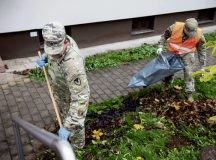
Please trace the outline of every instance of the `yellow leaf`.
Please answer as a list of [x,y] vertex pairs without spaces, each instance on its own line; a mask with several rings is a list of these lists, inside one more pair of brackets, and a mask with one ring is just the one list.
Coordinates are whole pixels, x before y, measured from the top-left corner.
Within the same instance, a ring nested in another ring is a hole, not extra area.
[[103,111],[99,111],[96,113],[100,115],[102,112]]
[[201,70],[199,70],[197,71],[193,73],[192,72],[192,76],[197,76],[205,73],[205,71]]
[[208,48],[212,48],[216,46],[216,41],[210,41],[206,42],[207,49]]
[[159,103],[160,101],[161,100],[155,99],[155,101]]
[[208,66],[207,68],[210,72],[211,74],[215,74],[216,72],[216,65],[212,65],[214,66]]
[[182,87],[181,87],[177,85],[173,87],[178,90],[182,90]]
[[216,47],[214,47],[211,55],[214,56],[216,56]]
[[205,82],[210,81],[213,77],[214,76],[210,73],[205,73],[200,79],[201,82]]
[[136,130],[144,128],[142,125],[138,124],[134,124],[133,126]]
[[180,102],[174,102],[170,105],[176,109],[177,112],[180,108],[180,105],[179,104]]
[[103,134],[103,131],[102,133],[100,128],[99,130],[95,130],[91,133],[93,133],[92,136],[94,138],[97,140],[100,140],[100,138]]
[[216,124],[216,116],[212,116],[214,117],[210,117],[208,120],[208,123],[215,124]]
[[144,158],[140,157],[136,157],[136,160],[144,160]]

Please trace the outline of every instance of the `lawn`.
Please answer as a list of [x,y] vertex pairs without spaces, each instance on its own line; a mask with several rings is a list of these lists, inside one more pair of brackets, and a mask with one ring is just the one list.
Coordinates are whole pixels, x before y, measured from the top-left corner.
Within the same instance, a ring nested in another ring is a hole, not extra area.
[[[196,81],[196,87],[197,93],[193,96],[196,99],[194,103],[187,102],[186,97],[183,91],[183,79],[176,79],[172,85],[166,87],[162,84],[155,85],[130,94],[124,97],[118,97],[103,102],[103,103],[90,105],[86,121],[86,146],[81,150],[75,150],[77,158],[80,160],[159,160],[196,160],[201,149],[208,146],[216,145],[216,125],[209,120],[209,118],[216,115],[216,86],[216,76],[211,81],[205,82]],[[51,159],[56,156],[50,151],[48,151],[40,156],[39,160],[43,160],[47,158]]]

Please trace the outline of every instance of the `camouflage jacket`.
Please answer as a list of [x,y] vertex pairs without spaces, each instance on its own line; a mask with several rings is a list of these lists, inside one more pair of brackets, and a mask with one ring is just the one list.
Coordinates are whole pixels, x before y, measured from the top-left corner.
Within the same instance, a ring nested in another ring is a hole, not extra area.
[[47,55],[48,61],[48,73],[51,83],[55,98],[56,101],[63,118],[66,119],[70,119],[72,110],[76,110],[78,108],[80,109],[79,113],[83,112],[82,113],[86,112],[87,107],[90,93],[89,87],[85,71],[83,57],[79,54],[79,50],[77,45],[76,43],[71,37],[67,36],[68,41],[69,40],[70,44],[67,48],[65,52],[61,57],[57,59],[53,59],[51,56]]

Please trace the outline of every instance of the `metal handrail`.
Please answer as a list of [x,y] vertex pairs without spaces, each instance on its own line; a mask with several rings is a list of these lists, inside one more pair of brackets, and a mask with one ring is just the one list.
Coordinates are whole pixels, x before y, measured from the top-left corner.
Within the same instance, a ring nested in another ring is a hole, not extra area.
[[18,155],[20,160],[24,160],[24,157],[22,143],[20,133],[20,127],[24,129],[27,133],[31,135],[37,139],[45,145],[57,152],[57,153],[62,160],[76,160],[76,158],[73,150],[69,142],[60,138],[54,134],[53,134],[35,126],[25,121],[20,118],[16,117],[12,117],[13,127],[16,139],[16,144],[18,152]]

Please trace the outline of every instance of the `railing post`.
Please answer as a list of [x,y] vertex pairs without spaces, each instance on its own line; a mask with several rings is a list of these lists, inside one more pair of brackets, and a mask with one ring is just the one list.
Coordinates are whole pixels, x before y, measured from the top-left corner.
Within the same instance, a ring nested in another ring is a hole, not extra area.
[[18,152],[19,160],[24,160],[24,157],[22,144],[19,127],[20,129],[20,127],[30,135],[32,136],[41,142],[45,145],[54,150],[55,150],[62,160],[76,160],[76,157],[72,148],[69,142],[60,138],[57,136],[53,134],[35,126],[17,117],[12,117],[12,119],[14,131],[16,138],[16,143]]
[[24,160],[24,156],[22,143],[21,139],[19,126],[13,121],[12,124],[13,124],[13,128],[15,136],[17,149],[19,158],[19,160]]

